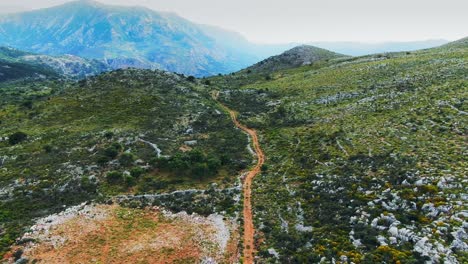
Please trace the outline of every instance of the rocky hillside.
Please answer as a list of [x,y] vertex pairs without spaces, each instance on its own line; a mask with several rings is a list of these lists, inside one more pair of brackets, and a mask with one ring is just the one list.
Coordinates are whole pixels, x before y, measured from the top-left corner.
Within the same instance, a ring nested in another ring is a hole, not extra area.
[[466,37],[461,39],[444,45],[440,47],[441,49],[454,48],[462,48],[462,49],[467,47],[468,45],[468,37]]
[[345,57],[345,55],[335,53],[331,51],[311,46],[304,45],[295,47],[279,55],[273,56],[259,62],[252,66],[245,69],[250,72],[257,73],[269,73],[281,70],[295,68],[306,65],[310,65],[317,61],[326,60],[342,57]]
[[175,214],[161,208],[155,207],[140,209],[134,209],[124,208],[116,205],[88,204],[83,204],[69,208],[63,212],[38,219],[28,232],[20,239],[26,242],[15,247],[6,257],[9,263],[47,263],[53,264],[72,263],[92,263],[96,262],[113,263],[165,263],[169,262],[196,263],[227,263],[237,259],[237,249],[236,224],[227,220],[223,220],[223,216],[215,214],[205,217],[194,214],[181,213]]
[[[131,195],[173,193],[165,196],[152,197],[155,203],[177,211],[184,210],[206,215],[222,211],[232,215],[235,210],[234,196],[238,196],[237,181],[238,172],[250,163],[246,136],[234,128],[229,117],[212,101],[207,88],[196,80],[167,72],[144,70],[119,70],[76,82],[55,80],[9,82],[0,84],[0,234],[0,251],[4,252],[20,234],[24,233],[35,218],[57,212],[68,206],[91,200],[103,201],[108,197],[121,194]],[[179,193],[175,190],[191,190]]]
[[172,13],[157,12],[143,7],[126,7],[110,6],[87,0],[69,2],[61,6],[16,14],[6,15],[0,15],[0,45],[9,46],[37,53],[51,55],[69,54],[86,58],[102,60],[115,69],[129,67],[156,69],[161,69],[191,75],[201,76],[232,72],[248,66],[266,57],[279,52],[282,47],[266,46],[259,47],[250,43],[238,34],[210,27],[195,24]]
[[467,227],[466,139],[468,120],[466,99],[468,95],[468,47],[463,40],[444,47],[414,52],[394,53],[321,61],[293,69],[268,72],[268,79],[244,72],[209,79],[213,86],[221,88],[220,99],[231,108],[240,112],[239,117],[244,124],[257,129],[267,159],[264,172],[255,179],[253,198],[259,263],[351,263],[464,263],[468,262]]
[[57,72],[45,65],[40,65],[23,61],[24,60],[16,59],[20,56],[26,55],[28,53],[24,53],[17,50],[5,48],[0,48],[0,82],[9,81],[19,79],[41,79],[54,77],[58,77]]
[[96,60],[90,60],[70,55],[54,56],[40,55],[11,48],[5,47],[0,47],[0,81],[4,81],[25,78],[36,78],[59,77],[76,79],[94,75],[106,71],[110,70],[110,67],[103,63]]
[[[220,237],[227,233],[214,230],[220,221],[236,223],[240,210],[240,182],[237,176],[253,163],[247,136],[234,127],[228,115],[211,97],[212,92],[219,92],[219,101],[238,112],[239,121],[257,131],[266,160],[253,184],[252,197],[258,263],[467,263],[467,212],[466,152],[468,79],[468,48],[465,39],[442,47],[412,52],[390,53],[351,58],[312,47],[299,47],[245,70],[228,75],[200,79],[163,71],[128,69],[109,72],[77,81],[45,76],[33,80],[23,79],[0,83],[0,253],[13,262],[26,258],[56,260],[61,263],[98,255],[118,259],[136,256],[142,261],[154,261],[155,256],[187,256],[187,262],[225,260],[219,253]],[[174,221],[149,209],[155,207],[196,215]],[[159,248],[153,243],[160,243],[165,234],[181,242],[182,248]],[[22,58],[29,55],[5,48],[3,57]],[[131,254],[118,245],[138,242]],[[86,8],[102,8],[91,2],[85,2]],[[216,243],[200,244],[200,239]],[[81,204],[94,200],[94,205]],[[62,252],[57,245],[65,245]],[[85,226],[99,231],[86,230]]]

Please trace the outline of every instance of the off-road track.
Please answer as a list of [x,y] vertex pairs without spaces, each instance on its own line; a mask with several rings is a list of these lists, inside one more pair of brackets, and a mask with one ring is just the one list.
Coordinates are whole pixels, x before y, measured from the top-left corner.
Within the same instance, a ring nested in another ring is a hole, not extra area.
[[[255,251],[254,242],[254,235],[255,231],[253,223],[253,219],[251,197],[251,188],[253,180],[256,175],[261,172],[261,168],[265,160],[265,156],[260,146],[256,130],[248,128],[240,123],[237,118],[237,113],[221,103],[220,104],[225,110],[229,112],[231,118],[236,127],[242,130],[248,134],[252,140],[253,145],[257,158],[257,163],[247,174],[244,180],[243,189],[244,200],[243,201],[244,234],[243,251],[244,260],[243,263],[248,264],[254,263],[254,255]],[[216,101],[218,97],[217,92],[213,92],[213,97]]]

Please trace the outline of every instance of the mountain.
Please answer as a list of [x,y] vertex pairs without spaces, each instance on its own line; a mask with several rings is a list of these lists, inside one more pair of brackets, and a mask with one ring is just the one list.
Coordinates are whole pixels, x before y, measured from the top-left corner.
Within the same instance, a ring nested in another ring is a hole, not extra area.
[[27,8],[22,6],[8,5],[2,5],[0,12],[0,14],[15,13],[27,11],[30,10]]
[[195,24],[172,13],[158,12],[142,7],[127,7],[111,6],[92,1],[75,1],[60,6],[16,14],[0,15],[0,45],[9,46],[28,51],[49,55],[69,54],[91,59],[99,59],[104,61],[113,68],[135,67],[139,68],[160,69],[191,75],[202,76],[232,72],[248,66],[275,53],[279,50],[267,45],[266,51],[275,52],[265,55],[259,54],[255,51],[261,50],[258,46],[251,44],[238,34],[211,27]]
[[435,40],[416,41],[396,42],[369,43],[359,42],[312,42],[308,44],[340,53],[353,56],[357,56],[368,55],[378,53],[390,52],[411,51],[436,47],[448,43],[448,40],[439,39]]
[[314,46],[302,45],[293,48],[279,55],[273,56],[259,62],[252,66],[246,69],[252,72],[272,72],[287,69],[294,68],[305,65],[309,65],[321,60],[326,60],[341,57],[345,57],[345,55],[340,54],[327,50],[315,47]]
[[95,60],[90,60],[71,55],[53,56],[41,55],[6,47],[0,47],[0,81],[27,78],[61,76],[68,78],[82,78],[88,76],[95,75],[104,71],[111,70],[108,66],[102,62]]

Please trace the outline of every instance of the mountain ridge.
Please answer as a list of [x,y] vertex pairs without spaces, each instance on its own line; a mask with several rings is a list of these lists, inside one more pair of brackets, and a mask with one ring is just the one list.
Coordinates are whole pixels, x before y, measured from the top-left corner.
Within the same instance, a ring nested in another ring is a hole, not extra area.
[[3,65],[0,69],[1,74],[0,79],[1,81],[26,78],[49,77],[53,76],[58,77],[76,79],[84,78],[90,76],[95,75],[102,72],[112,70],[107,65],[100,61],[86,59],[72,55],[51,56],[23,51],[9,47],[0,47],[0,65]]
[[[155,69],[161,69],[191,75],[201,76],[232,72],[247,66],[262,58],[251,52],[246,52],[227,46],[219,34],[210,34],[201,26],[191,22],[173,13],[159,12],[143,7],[129,7],[111,6],[92,1],[75,1],[60,6],[14,14],[0,15],[0,45],[9,46],[28,51],[50,55],[70,54],[91,59],[100,59],[106,61],[115,68],[132,67]],[[251,45],[246,41],[246,45]]]
[[[298,43],[276,44],[262,44],[252,43],[239,33],[209,25],[194,23],[172,12],[162,12],[141,6],[121,6],[104,4],[96,1],[83,0],[69,2],[62,5],[10,14],[0,14],[0,46],[9,46],[28,51],[48,55],[58,55],[69,54],[85,58],[102,60],[114,69],[129,67],[166,70],[199,77],[236,72],[262,60],[298,45]],[[377,45],[346,42],[329,43],[325,42],[311,42],[312,45],[348,55],[361,55],[380,52],[411,50],[439,45],[446,42],[420,41],[422,42],[386,43]]]
[[245,69],[254,73],[263,72],[270,73],[275,71],[289,69],[312,64],[317,61],[330,59],[342,57],[348,57],[342,54],[336,53],[332,51],[309,45],[299,45],[288,50],[278,55],[273,56],[259,62]]

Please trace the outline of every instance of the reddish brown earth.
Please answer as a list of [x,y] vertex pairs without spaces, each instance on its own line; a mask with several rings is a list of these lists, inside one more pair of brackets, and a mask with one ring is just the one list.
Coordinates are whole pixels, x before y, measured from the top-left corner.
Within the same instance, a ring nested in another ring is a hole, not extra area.
[[[140,209],[129,209],[114,205],[98,205],[89,213],[79,212],[73,216],[37,235],[39,240],[22,248],[24,252],[23,256],[37,263],[155,263],[199,263],[206,258],[222,263],[236,261],[237,251],[237,239],[235,229],[231,233],[231,238],[224,250],[220,248],[217,238],[217,231],[212,222],[201,216],[179,215],[167,215],[156,208]],[[10,258],[7,262],[13,263]],[[14,248],[12,252],[18,249]]]
[[[258,139],[257,132],[243,125],[237,120],[237,116],[236,112],[223,105],[222,105],[225,110],[228,111],[235,126],[242,130],[250,135],[257,157],[257,164],[250,170],[245,178],[243,188],[244,201],[243,206],[244,228],[244,250],[243,248],[244,263],[249,264],[254,262],[255,251],[254,242],[254,237],[255,231],[253,223],[253,219],[251,197],[251,187],[253,180],[256,175],[260,173],[262,165],[263,165],[265,160],[265,156],[260,146]],[[216,99],[219,96],[216,93],[212,96]]]

